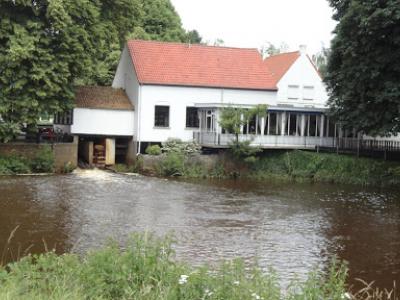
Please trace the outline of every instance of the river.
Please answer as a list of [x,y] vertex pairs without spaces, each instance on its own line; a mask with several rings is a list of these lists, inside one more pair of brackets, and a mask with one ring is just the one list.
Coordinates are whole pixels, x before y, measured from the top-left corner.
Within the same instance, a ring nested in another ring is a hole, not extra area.
[[120,175],[101,171],[78,171],[73,174],[61,176],[15,177],[0,177],[0,251],[2,251],[11,231],[18,225],[8,256],[9,261],[21,255],[26,248],[35,253],[54,248],[59,253],[74,251],[80,253],[104,245],[110,237],[123,243],[132,232],[152,231],[161,236],[174,231],[177,242],[175,247],[178,258],[196,264],[207,262],[213,263],[223,259],[241,257],[250,262],[256,258],[264,268],[274,267],[284,284],[297,276],[302,280],[308,272],[316,267],[325,268],[333,255],[349,262],[351,284],[357,277],[370,282],[375,280],[377,286],[391,288],[394,280],[400,283],[400,191],[333,185],[281,183],[257,183],[245,181],[197,181],[192,182]]

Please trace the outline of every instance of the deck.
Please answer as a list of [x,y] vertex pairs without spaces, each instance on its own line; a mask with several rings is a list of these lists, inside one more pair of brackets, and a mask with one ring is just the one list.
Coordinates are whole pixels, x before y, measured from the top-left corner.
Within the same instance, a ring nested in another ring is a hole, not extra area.
[[[296,136],[264,135],[242,134],[239,137],[239,141],[251,141],[251,146],[257,146],[264,149],[314,149],[317,147],[335,147],[335,138],[331,137],[316,137]],[[209,132],[194,132],[194,140],[203,147],[212,148],[228,148],[231,141],[235,139],[235,135],[231,134],[224,134]]]
[[[373,139],[351,138],[317,137],[301,136],[265,135],[242,134],[239,137],[239,141],[251,141],[250,145],[259,147],[263,149],[288,149],[311,150],[330,152],[335,152],[338,154],[353,154],[358,156],[379,157],[386,159],[400,160],[400,141],[396,140],[385,140]],[[218,149],[229,148],[230,143],[235,139],[235,135],[231,134],[224,134],[209,132],[194,132],[194,140],[204,148],[213,148]]]

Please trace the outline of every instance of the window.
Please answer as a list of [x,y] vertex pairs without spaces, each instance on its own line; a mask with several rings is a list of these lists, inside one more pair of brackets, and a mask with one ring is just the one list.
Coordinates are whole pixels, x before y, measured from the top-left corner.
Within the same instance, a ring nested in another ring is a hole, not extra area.
[[57,113],[54,117],[54,124],[61,125],[69,125],[73,124],[73,114],[72,110],[70,110],[64,113]]
[[299,99],[299,93],[300,89],[298,85],[289,85],[288,88],[288,99]]
[[154,126],[157,127],[169,127],[169,106],[155,106],[155,121]]
[[198,108],[194,107],[187,107],[186,110],[186,127],[189,128],[198,128],[199,126]]
[[314,86],[304,86],[303,89],[303,100],[313,100],[315,96],[315,93]]

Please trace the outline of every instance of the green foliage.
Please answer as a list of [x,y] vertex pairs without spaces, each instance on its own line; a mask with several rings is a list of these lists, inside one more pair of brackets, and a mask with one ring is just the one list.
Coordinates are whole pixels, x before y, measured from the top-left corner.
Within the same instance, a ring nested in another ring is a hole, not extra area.
[[153,155],[160,155],[162,153],[161,149],[159,145],[150,145],[146,148],[145,152],[146,154]]
[[201,40],[200,36],[194,32],[186,33],[170,0],[113,0],[95,1],[77,0],[65,1],[59,0],[21,1],[0,0],[0,142],[9,142],[27,125],[35,128],[40,115],[51,115],[71,108],[76,85],[87,84],[110,85],[114,76],[122,49],[128,37],[167,41],[187,42],[188,39]]
[[256,164],[252,165],[252,168],[245,176],[258,179],[269,179],[273,178],[294,180],[299,181],[326,182],[346,184],[369,185],[392,185],[400,183],[400,174],[396,173],[400,166],[396,163],[366,158],[358,158],[353,156],[349,156],[333,154],[324,154],[312,152],[300,151],[293,151],[289,152],[275,152],[267,154],[258,160]]
[[241,132],[241,128],[247,124],[250,120],[256,116],[262,117],[266,115],[267,111],[267,105],[258,105],[254,107],[249,109],[244,108],[228,106],[221,109],[221,113],[219,123],[222,128],[227,132],[235,135],[235,139],[231,142],[231,147],[240,147],[239,135]]
[[71,162],[66,162],[68,163],[65,163],[62,169],[62,173],[64,174],[68,174],[73,172],[75,168]]
[[51,114],[70,108],[74,93],[74,81],[88,73],[93,65],[93,59],[98,50],[97,40],[101,38],[102,29],[98,27],[97,20],[100,11],[93,2],[80,0],[66,1],[34,1],[14,1],[0,0],[0,114],[2,118],[0,131],[2,141],[10,140],[17,133],[23,124],[33,125],[37,123],[40,115],[47,113]]
[[5,157],[0,157],[0,174],[6,175],[21,174],[26,174],[31,173],[31,169],[30,169],[28,161],[24,158],[19,156],[13,155]]
[[19,262],[8,265],[8,270],[0,268],[0,299],[14,299],[146,299],[150,300],[167,299],[211,299],[252,300],[259,299],[272,300],[343,299],[347,287],[345,283],[347,267],[334,261],[326,274],[317,270],[310,274],[305,283],[294,281],[287,290],[281,290],[276,273],[271,270],[266,274],[257,266],[246,266],[242,260],[227,261],[212,269],[206,266],[192,267],[175,260],[170,237],[160,240],[149,234],[136,234],[123,249],[112,242],[105,248],[90,252],[82,257],[75,254],[67,254],[59,256],[52,252],[46,254],[23,257]]
[[13,154],[6,156],[0,157],[0,174],[7,175],[21,174],[38,173],[47,173],[54,172],[54,155],[52,150],[49,145],[48,147],[44,147],[35,155],[33,159],[29,159],[25,157]]
[[41,149],[37,154],[30,162],[30,169],[35,173],[49,173],[54,171],[54,154],[50,146],[46,146]]
[[165,153],[175,152],[180,154],[187,155],[194,154],[199,152],[201,148],[202,147],[193,141],[191,142],[183,142],[182,140],[174,138],[170,138],[166,140],[168,141],[162,143],[162,151]]
[[270,42],[268,42],[263,45],[262,45],[260,49],[260,53],[264,56],[271,56],[276,55],[281,53],[285,53],[289,51],[289,46],[287,43],[283,42],[278,46],[276,46]]
[[137,157],[136,161],[131,165],[121,164],[117,164],[113,166],[113,170],[119,173],[138,173],[143,167],[143,160],[141,157]]
[[399,106],[400,102],[400,84],[398,79],[400,75],[399,63],[400,59],[400,2],[396,0],[379,1],[373,0],[330,0],[331,5],[335,10],[334,18],[339,21],[335,30],[336,34],[332,42],[325,81],[327,85],[330,95],[329,103],[332,108],[332,114],[346,127],[364,131],[369,134],[388,134],[400,132]]
[[158,167],[159,174],[163,176],[182,176],[184,175],[185,163],[186,158],[185,157],[182,153],[176,152],[171,152],[166,155],[164,159],[162,159]]
[[322,77],[323,78],[327,77],[326,76],[327,70],[328,58],[330,54],[330,49],[323,47],[322,47],[321,51],[320,51],[312,56],[312,60],[318,71]]

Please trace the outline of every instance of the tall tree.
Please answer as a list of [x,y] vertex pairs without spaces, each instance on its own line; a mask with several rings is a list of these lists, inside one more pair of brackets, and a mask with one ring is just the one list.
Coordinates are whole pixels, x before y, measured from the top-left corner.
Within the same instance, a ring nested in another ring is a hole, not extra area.
[[314,64],[317,68],[323,79],[324,78],[325,78],[327,72],[328,56],[329,58],[330,49],[325,47],[321,47],[323,48],[318,52],[312,56],[312,60]]
[[23,124],[28,125],[35,125],[39,116],[44,113],[53,113],[70,107],[74,92],[73,86],[75,78],[79,78],[93,67],[93,57],[96,52],[95,45],[102,30],[97,24],[99,10],[92,2],[83,0],[73,0],[69,1],[55,0],[50,1],[42,0],[31,1],[21,0],[0,0],[0,140],[6,141],[12,138],[19,130]]
[[332,108],[332,112],[345,127],[352,127],[370,134],[391,134],[400,132],[400,2],[396,0],[330,0],[330,4],[335,10],[334,18],[339,21],[335,31],[336,35],[332,42],[325,81],[330,93],[329,103]]
[[149,36],[150,40],[156,40],[176,42],[186,42],[186,33],[182,26],[181,20],[170,0],[141,0],[143,8],[143,15],[142,26],[144,30]]
[[266,42],[265,44],[261,46],[260,50],[261,54],[265,57],[267,57],[278,54],[288,52],[289,48],[289,46],[287,43],[283,42],[278,46],[275,45],[270,42]]

